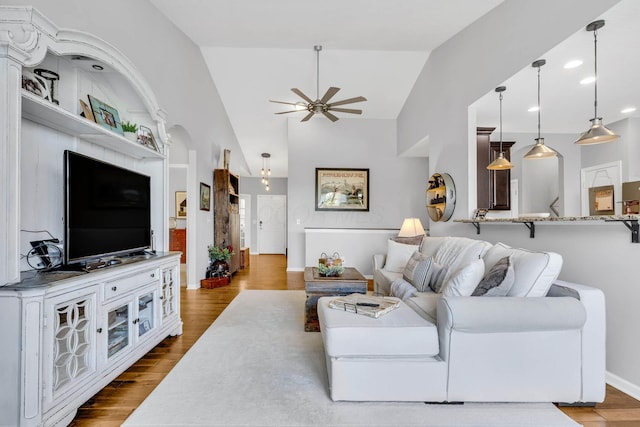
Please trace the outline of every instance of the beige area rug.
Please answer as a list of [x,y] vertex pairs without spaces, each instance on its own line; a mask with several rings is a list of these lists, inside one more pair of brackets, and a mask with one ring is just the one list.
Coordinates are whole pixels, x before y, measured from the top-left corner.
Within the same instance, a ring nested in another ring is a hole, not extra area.
[[133,414],[125,421],[124,426],[365,426],[480,426],[503,427],[529,426],[550,427],[579,426],[550,403],[516,404],[468,403],[461,405],[428,405],[423,403],[371,402],[334,402],[330,400],[321,333],[304,333],[303,319],[305,296],[304,291],[256,291],[243,292],[236,298]]

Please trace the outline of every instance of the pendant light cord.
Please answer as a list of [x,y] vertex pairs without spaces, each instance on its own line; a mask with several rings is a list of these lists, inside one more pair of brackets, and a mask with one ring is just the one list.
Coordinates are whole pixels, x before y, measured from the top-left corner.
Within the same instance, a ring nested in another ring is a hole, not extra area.
[[598,83],[597,70],[597,29],[594,29],[593,33],[594,35],[594,79],[595,77],[594,84],[594,124],[596,120],[597,122],[597,87]]
[[316,93],[317,93],[316,99],[318,100],[320,99],[319,94],[319,69],[320,71],[319,64],[319,58],[321,46],[316,48],[317,56],[317,79],[316,86],[317,84],[317,89]]
[[502,123],[502,103],[503,97],[502,92],[499,93],[500,109],[500,153],[503,153],[503,142]]
[[541,137],[541,115],[540,111],[541,107],[540,98],[540,66],[538,66],[537,69],[537,80],[538,88],[537,92],[538,112],[537,110],[538,122],[537,126],[538,132],[538,141]]

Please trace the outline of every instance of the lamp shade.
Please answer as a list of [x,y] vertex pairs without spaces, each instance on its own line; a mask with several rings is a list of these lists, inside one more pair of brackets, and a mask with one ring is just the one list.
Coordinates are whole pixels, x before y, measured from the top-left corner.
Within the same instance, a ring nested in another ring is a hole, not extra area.
[[487,166],[487,169],[492,170],[501,170],[512,169],[513,165],[505,158],[504,153],[505,152],[500,152],[497,158]]
[[615,141],[615,140],[619,138],[619,135],[607,128],[602,124],[602,118],[595,118],[591,119],[592,125],[588,131],[581,134],[579,138],[575,142],[576,144],[581,145],[591,145]]
[[536,138],[536,143],[533,148],[526,153],[524,158],[529,159],[535,159],[553,157],[557,155],[556,151],[546,146],[544,142],[544,138]]
[[398,237],[412,237],[421,236],[426,234],[419,218],[406,218],[403,222],[402,226],[398,235]]

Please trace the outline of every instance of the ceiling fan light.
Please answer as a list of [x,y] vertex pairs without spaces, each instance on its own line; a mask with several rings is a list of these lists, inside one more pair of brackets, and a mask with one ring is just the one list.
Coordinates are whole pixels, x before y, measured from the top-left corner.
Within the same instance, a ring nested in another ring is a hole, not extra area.
[[592,125],[586,132],[582,133],[575,143],[579,145],[592,145],[616,141],[620,136],[606,127],[602,123],[602,118],[591,119]]
[[486,167],[489,170],[503,170],[512,169],[513,165],[505,158],[504,153],[505,152],[500,152],[497,158]]
[[544,138],[536,138],[536,143],[533,148],[526,153],[524,157],[526,159],[536,159],[553,157],[557,157],[557,152],[551,148],[547,147],[544,142]]

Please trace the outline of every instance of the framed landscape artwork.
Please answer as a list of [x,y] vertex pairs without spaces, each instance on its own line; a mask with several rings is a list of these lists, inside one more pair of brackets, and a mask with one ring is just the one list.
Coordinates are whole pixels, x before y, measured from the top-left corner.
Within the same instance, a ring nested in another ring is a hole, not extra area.
[[210,209],[210,202],[211,188],[208,184],[200,183],[200,210],[209,211]]
[[315,211],[369,211],[369,169],[322,168],[316,168],[315,191]]
[[176,211],[176,218],[187,218],[187,191],[176,191],[175,195]]

